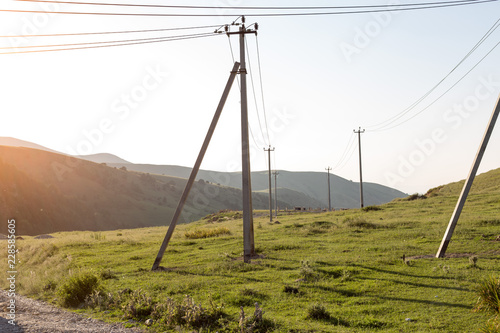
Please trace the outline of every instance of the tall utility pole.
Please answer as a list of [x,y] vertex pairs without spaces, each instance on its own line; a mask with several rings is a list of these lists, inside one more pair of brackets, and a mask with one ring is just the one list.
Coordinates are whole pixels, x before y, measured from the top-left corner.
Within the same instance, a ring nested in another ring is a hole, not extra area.
[[359,158],[360,180],[360,208],[363,208],[364,206],[363,195],[363,187],[362,172],[362,168],[361,149],[361,138],[360,134],[365,132],[365,129],[361,130],[361,128],[360,126],[358,131],[354,130],[354,133],[357,133],[358,135]]
[[270,145],[268,149],[264,148],[265,149],[263,150],[268,152],[268,164],[269,168],[268,168],[269,188],[269,204],[270,218],[270,222],[272,222],[272,192],[271,173],[271,154],[270,156],[271,151],[274,151],[275,149],[273,146],[272,150]]
[[446,251],[457,223],[466,200],[476,174],[485,151],[496,122],[500,112],[500,96],[498,97],[496,106],[493,112],[486,130],[483,137],[481,145],[479,148],[474,161],[455,208],[446,231],[439,248],[436,257],[440,258],[444,257]]
[[275,170],[273,173],[275,181],[275,196],[274,194],[275,202],[275,216],[277,219],[278,213],[277,194],[277,176],[280,173]]
[[259,25],[255,24],[255,30],[245,28],[245,17],[241,16],[241,24],[238,32],[227,32],[228,35],[235,34],[239,34],[240,58],[240,69],[241,95],[241,125],[242,147],[242,177],[243,211],[243,230],[244,252],[244,263],[250,263],[251,259],[255,254],[253,218],[252,196],[251,183],[250,157],[249,140],[248,114],[247,103],[247,93],[245,49],[245,34],[256,34],[257,26]]
[[328,211],[331,211],[331,201],[330,184],[330,171],[333,168],[329,167],[324,170],[327,170],[328,174],[327,178],[328,180]]

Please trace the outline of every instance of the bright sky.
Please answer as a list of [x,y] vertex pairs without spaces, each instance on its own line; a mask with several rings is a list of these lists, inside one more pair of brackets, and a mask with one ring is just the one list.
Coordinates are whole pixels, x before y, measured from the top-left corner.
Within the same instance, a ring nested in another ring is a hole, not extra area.
[[[247,17],[247,25],[259,22],[258,42],[262,72],[265,112],[262,107],[255,35],[246,36],[259,110],[255,109],[250,75],[248,85],[253,171],[267,170],[268,131],[271,145],[276,148],[272,158],[273,168],[294,171],[323,171],[330,165],[334,174],[355,181],[359,180],[358,157],[354,129],[367,129],[362,135],[363,180],[391,186],[408,193],[424,193],[430,188],[466,177],[500,92],[500,47],[496,48],[451,90],[428,108],[423,110],[454,84],[500,42],[500,29],[496,29],[443,83],[405,116],[377,131],[377,125],[399,114],[421,98],[453,69],[499,19],[500,1],[473,5],[392,13],[335,15],[327,16]],[[135,163],[193,166],[233,64],[227,36],[222,34],[213,37],[160,43],[66,51],[19,54],[0,54],[0,106],[3,118],[0,124],[0,136],[9,136],[33,142],[64,153],[84,154],[108,152]],[[226,9],[204,9],[195,12],[217,15],[213,17],[146,17],[0,12],[1,35],[80,33],[204,26],[231,23],[237,16],[224,17],[219,15],[236,13]],[[240,171],[240,126],[238,85],[234,85],[202,167],[222,171]],[[212,32],[213,28],[143,33],[55,37],[1,38],[2,52],[27,51],[26,46],[121,40]],[[191,10],[181,10],[29,3],[2,0],[0,8],[45,11],[184,13],[195,13]],[[255,1],[220,0],[167,2],[207,6],[299,6],[374,5],[375,1]],[[500,127],[498,123],[482,162],[480,172],[500,168]],[[231,40],[235,57],[239,58],[238,39],[234,35]],[[135,3],[167,4],[159,0],[149,0]],[[109,0],[115,3],[134,3],[130,0]]]

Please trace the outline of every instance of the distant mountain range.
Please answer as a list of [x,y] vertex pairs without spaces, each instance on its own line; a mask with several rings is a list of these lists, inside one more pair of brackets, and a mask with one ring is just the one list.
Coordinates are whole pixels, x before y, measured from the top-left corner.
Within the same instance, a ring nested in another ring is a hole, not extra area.
[[[168,225],[192,168],[178,166],[133,164],[109,153],[74,157],[59,153],[36,144],[11,138],[0,138],[0,209],[11,218],[22,220],[17,231],[22,234],[38,234],[67,230],[107,230],[162,225]],[[222,209],[241,210],[241,174],[201,170],[180,221],[189,222]],[[297,207],[327,208],[327,173],[278,171],[278,205],[281,209]],[[332,202],[334,208],[359,208],[359,184],[331,174]],[[394,189],[373,183],[364,183],[365,205],[381,204],[407,195]],[[252,184],[254,209],[268,209],[268,172],[252,172]],[[2,226],[0,232],[6,232]]]

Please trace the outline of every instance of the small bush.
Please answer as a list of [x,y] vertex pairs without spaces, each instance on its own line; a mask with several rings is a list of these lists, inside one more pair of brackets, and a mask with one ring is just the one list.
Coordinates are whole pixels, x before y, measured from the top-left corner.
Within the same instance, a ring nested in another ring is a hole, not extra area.
[[182,303],[179,303],[169,298],[164,302],[155,305],[151,315],[157,321],[168,328],[174,328],[178,326],[198,329],[203,328],[215,328],[219,327],[219,319],[226,315],[223,311],[224,305],[217,305],[211,299],[210,302],[211,307],[207,309],[201,306],[201,304],[196,304],[192,298],[187,294]]
[[129,319],[137,319],[142,320],[146,318],[151,315],[154,309],[154,305],[151,297],[146,294],[140,289],[133,291],[130,295],[130,297],[122,306],[124,313],[124,318]]
[[312,268],[312,263],[307,260],[302,260],[301,263],[300,274],[304,280],[314,280],[317,278],[317,274],[313,267]]
[[470,266],[476,268],[477,266],[478,257],[474,255],[470,257],[469,258],[469,262]]
[[109,269],[101,271],[99,275],[102,280],[117,279],[119,279],[118,278],[114,272],[113,272]]
[[363,208],[362,210],[366,212],[371,211],[378,211],[383,209],[378,206],[377,206],[371,205],[373,206],[368,206]]
[[405,198],[406,201],[411,201],[423,199],[427,199],[426,195],[421,195],[417,193],[413,194]]
[[90,237],[97,241],[101,241],[106,239],[105,235],[100,232],[95,232],[91,234],[90,233]]
[[274,331],[277,327],[276,323],[268,319],[263,318],[264,312],[262,308],[260,308],[258,303],[255,303],[255,308],[253,316],[249,317],[246,317],[243,306],[240,309],[239,327],[241,333],[262,333]]
[[307,315],[306,319],[323,320],[329,320],[331,317],[330,313],[328,312],[324,306],[318,303],[316,303],[309,307],[307,311]]
[[99,281],[98,277],[94,274],[90,272],[84,272],[72,276],[62,283],[57,290],[57,295],[60,299],[61,305],[65,307],[76,307],[85,301],[86,297],[90,295],[93,292],[99,289]]
[[356,217],[349,217],[343,220],[345,225],[352,228],[367,229],[375,229],[379,227],[375,224],[370,222],[367,222],[364,218]]
[[483,311],[492,313],[498,315],[500,314],[500,279],[496,278],[490,275],[489,277],[481,281],[477,289],[477,293],[478,297],[474,310],[477,311]]
[[297,294],[299,293],[299,289],[298,288],[286,285],[285,285],[283,289],[283,292],[293,294]]
[[190,231],[185,232],[185,237],[189,239],[197,239],[215,237],[222,235],[227,235],[231,234],[230,230],[226,227],[216,227],[218,228],[206,229],[197,229]]

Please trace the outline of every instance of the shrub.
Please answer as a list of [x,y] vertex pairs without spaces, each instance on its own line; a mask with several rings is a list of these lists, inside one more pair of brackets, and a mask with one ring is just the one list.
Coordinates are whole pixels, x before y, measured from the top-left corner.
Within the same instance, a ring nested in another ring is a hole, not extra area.
[[317,278],[317,274],[312,266],[312,264],[307,260],[302,260],[301,263],[300,274],[304,280],[314,280]]
[[474,255],[469,257],[469,262],[470,266],[476,268],[477,266],[478,257]]
[[84,272],[71,276],[65,281],[61,284],[57,290],[57,295],[59,298],[62,306],[67,307],[76,307],[85,301],[86,297],[90,295],[93,292],[99,289],[99,280],[96,275],[90,272]]
[[288,293],[294,294],[298,294],[299,293],[299,289],[298,288],[286,285],[285,285],[283,289],[283,292]]
[[367,222],[364,218],[356,217],[348,217],[343,221],[347,226],[352,228],[367,229],[375,229],[379,227],[375,224],[370,222]]
[[361,209],[366,212],[371,211],[378,211],[383,209],[377,206],[371,205],[373,206],[368,206]]
[[332,317],[331,316],[324,306],[318,303],[316,303],[309,307],[307,311],[307,315],[306,319],[324,320],[328,320]]
[[196,304],[192,298],[188,295],[187,295],[181,304],[169,298],[164,302],[155,305],[151,314],[154,319],[169,328],[173,328],[177,326],[199,329],[203,327],[208,328],[216,328],[220,325],[218,321],[226,314],[223,312],[224,304],[218,305],[213,302],[213,300],[210,300],[211,309],[207,309],[201,306],[201,304]]
[[481,281],[477,290],[478,299],[474,309],[476,311],[483,311],[492,313],[498,315],[500,314],[500,279],[496,278],[490,275],[489,277]]
[[410,201],[422,199],[427,199],[426,195],[421,195],[417,193],[411,195],[404,199],[407,201]]
[[264,312],[262,308],[260,308],[258,303],[255,303],[255,308],[253,316],[249,317],[245,316],[244,308],[242,306],[240,309],[239,327],[241,333],[260,333],[269,332],[275,330],[277,326],[275,322],[265,318],[263,318]]
[[197,239],[215,237],[222,235],[227,235],[231,234],[230,230],[226,227],[216,227],[218,228],[206,229],[197,229],[190,231],[185,232],[185,237],[189,239]]
[[133,291],[130,295],[130,297],[122,306],[124,313],[124,318],[129,319],[138,319],[142,320],[151,315],[154,309],[154,304],[151,297],[146,294],[140,289]]

